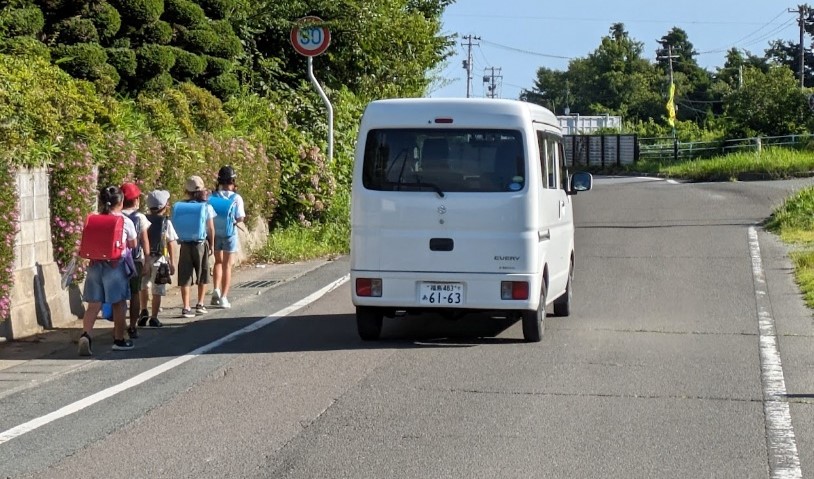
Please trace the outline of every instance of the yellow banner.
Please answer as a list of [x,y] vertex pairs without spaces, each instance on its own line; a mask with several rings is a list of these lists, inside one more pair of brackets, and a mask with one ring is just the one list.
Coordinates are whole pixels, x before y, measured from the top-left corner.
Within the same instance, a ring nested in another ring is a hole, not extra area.
[[675,84],[671,82],[669,92],[669,98],[666,107],[668,115],[668,124],[673,127],[675,127],[675,120],[676,116],[674,99],[675,89]]

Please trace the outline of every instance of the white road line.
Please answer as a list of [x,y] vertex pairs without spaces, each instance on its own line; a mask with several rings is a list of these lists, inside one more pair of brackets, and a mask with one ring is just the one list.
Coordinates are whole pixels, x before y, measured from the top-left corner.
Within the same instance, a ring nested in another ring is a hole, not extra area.
[[773,479],[802,478],[800,462],[788,403],[786,399],[787,390],[785,384],[781,358],[778,348],[776,331],[764,270],[762,264],[758,235],[755,227],[750,227],[748,233],[759,325],[759,340],[761,375],[763,389],[765,425],[770,473]]
[[243,335],[260,329],[312,303],[321,297],[337,288],[349,280],[349,274],[341,278],[301,300],[281,310],[210,343],[200,347],[183,356],[178,357],[135,376],[128,380],[70,404],[48,414],[34,419],[0,433],[0,445],[54,421],[72,414],[145,382],[161,374],[187,362]]

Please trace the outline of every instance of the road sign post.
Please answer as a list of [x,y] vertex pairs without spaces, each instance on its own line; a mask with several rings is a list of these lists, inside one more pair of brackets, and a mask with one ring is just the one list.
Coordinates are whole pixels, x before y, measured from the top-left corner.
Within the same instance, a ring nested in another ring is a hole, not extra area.
[[328,160],[332,163],[334,138],[333,127],[333,109],[329,99],[313,73],[313,57],[319,55],[327,50],[331,39],[330,32],[319,17],[307,16],[298,20],[296,26],[291,30],[290,41],[297,52],[307,57],[308,66],[307,71],[310,81],[321,97],[326,107],[328,114]]

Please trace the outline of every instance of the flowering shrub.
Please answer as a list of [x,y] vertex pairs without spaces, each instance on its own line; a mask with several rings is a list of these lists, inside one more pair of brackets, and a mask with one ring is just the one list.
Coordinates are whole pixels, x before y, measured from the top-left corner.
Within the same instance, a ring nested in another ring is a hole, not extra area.
[[16,236],[19,225],[19,213],[17,201],[17,194],[15,169],[6,163],[0,166],[0,210],[8,220],[0,222],[0,271],[3,271],[0,275],[0,320],[7,319],[10,315],[11,289],[13,285],[13,278],[15,254],[14,249]]
[[[87,144],[80,142],[68,144],[58,156],[49,170],[50,176],[49,186],[51,217],[51,227],[53,239],[54,257],[61,273],[65,272],[66,267],[78,250],[85,217],[97,207],[97,191],[91,189],[97,182],[94,166],[95,160]],[[74,282],[83,279],[86,266],[80,261],[74,274]]]

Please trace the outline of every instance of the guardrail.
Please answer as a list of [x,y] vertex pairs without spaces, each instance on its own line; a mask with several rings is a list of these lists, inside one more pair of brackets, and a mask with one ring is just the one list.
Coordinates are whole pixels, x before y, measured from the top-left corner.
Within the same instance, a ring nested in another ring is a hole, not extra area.
[[670,137],[639,138],[639,160],[645,160],[676,161],[681,160],[705,158],[743,151],[758,151],[766,147],[801,147],[814,141],[814,135],[809,134],[747,138],[705,142],[685,142],[675,141]]

